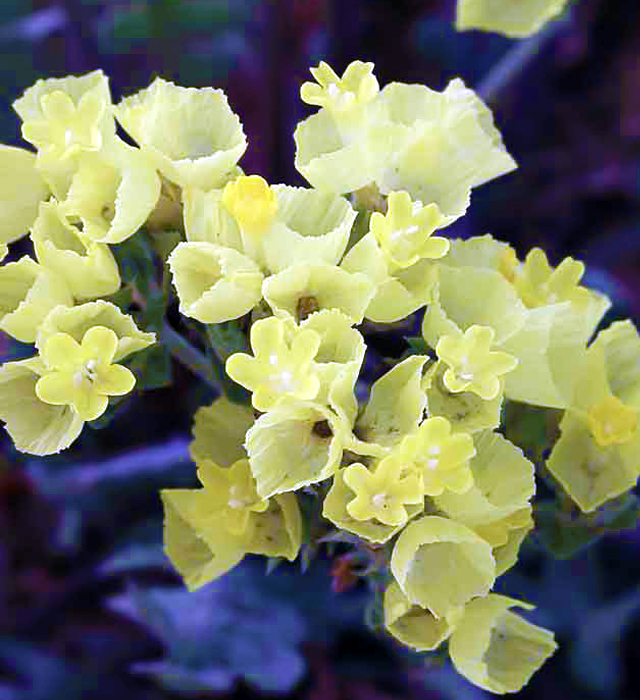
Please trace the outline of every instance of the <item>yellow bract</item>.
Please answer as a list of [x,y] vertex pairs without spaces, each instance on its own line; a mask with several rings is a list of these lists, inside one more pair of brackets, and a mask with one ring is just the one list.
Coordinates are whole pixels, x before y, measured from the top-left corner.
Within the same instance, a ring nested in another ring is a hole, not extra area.
[[106,410],[109,396],[119,396],[129,393],[135,384],[135,377],[126,367],[112,363],[118,344],[118,338],[112,330],[99,326],[87,330],[80,345],[69,335],[62,333],[55,334],[48,339],[40,354],[48,370],[37,382],[35,388],[36,394],[41,401],[55,405],[69,405],[83,421],[95,420]]
[[449,639],[449,652],[456,670],[476,685],[495,693],[517,692],[526,684],[532,675],[558,649],[552,632],[526,621],[509,609],[516,606],[531,610],[533,606],[501,595],[490,594],[467,603]]
[[475,29],[500,33],[513,38],[527,37],[535,33],[548,21],[560,14],[567,4],[568,0],[457,0],[456,29],[460,31]]
[[493,585],[495,578],[495,563],[490,544],[464,525],[439,516],[425,516],[408,524],[397,539],[393,552],[390,565],[392,573],[406,597],[413,603],[427,609],[439,620],[475,597],[486,595]]

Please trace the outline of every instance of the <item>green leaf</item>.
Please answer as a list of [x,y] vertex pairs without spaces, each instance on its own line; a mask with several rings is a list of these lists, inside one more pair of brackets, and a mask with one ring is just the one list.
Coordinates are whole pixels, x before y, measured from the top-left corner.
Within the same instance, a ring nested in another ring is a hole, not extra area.
[[634,529],[640,517],[640,499],[634,494],[629,493],[608,502],[592,513],[581,513],[577,510],[569,511],[560,507],[557,501],[548,500],[536,503],[534,512],[537,534],[542,544],[557,558],[564,559],[572,557],[581,550],[596,542],[607,532],[617,532],[623,529]]
[[426,342],[422,336],[404,336],[404,339],[409,346],[408,355],[429,355],[429,347]]
[[239,321],[231,321],[219,324],[205,324],[205,330],[212,352],[212,363],[214,376],[222,387],[227,398],[235,403],[246,405],[251,405],[251,394],[243,387],[231,380],[225,370],[226,360],[233,354],[237,352],[248,352],[248,345],[246,336]]
[[166,387],[172,383],[173,374],[172,376],[171,354],[168,348],[163,345],[156,344],[134,354],[124,364],[136,375],[136,389],[142,390],[147,389],[154,389]]

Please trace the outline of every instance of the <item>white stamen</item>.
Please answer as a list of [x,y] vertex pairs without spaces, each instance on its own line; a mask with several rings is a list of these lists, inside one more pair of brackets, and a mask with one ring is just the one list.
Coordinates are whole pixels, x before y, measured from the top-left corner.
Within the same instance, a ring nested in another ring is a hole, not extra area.
[[377,508],[381,508],[385,506],[386,502],[387,499],[386,494],[380,493],[373,496],[372,501],[373,505]]
[[73,378],[73,384],[75,388],[80,388],[82,385],[84,377],[84,374],[81,370],[74,373]]
[[431,456],[436,456],[440,454],[441,453],[441,449],[439,445],[435,445],[431,447],[427,450],[427,454]]
[[67,128],[64,135],[65,141],[65,146],[68,147],[73,143],[74,139],[73,132],[71,128]]
[[227,501],[230,508],[241,508],[245,506],[245,502],[239,499],[234,499],[232,498]]
[[269,363],[272,365],[276,365],[278,362],[278,358],[276,354],[274,353],[269,356]]
[[335,83],[332,83],[328,86],[327,91],[330,97],[334,99],[339,95],[340,91],[338,87]]
[[436,458],[432,459],[427,460],[427,467],[431,469],[435,469],[438,466],[439,460]]

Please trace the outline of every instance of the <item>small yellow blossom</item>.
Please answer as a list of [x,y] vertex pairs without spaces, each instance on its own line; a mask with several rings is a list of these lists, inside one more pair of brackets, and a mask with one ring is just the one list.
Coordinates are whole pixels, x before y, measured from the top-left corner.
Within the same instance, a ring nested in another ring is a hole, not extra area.
[[347,506],[348,513],[357,520],[368,520],[374,518],[384,524],[394,526],[406,523],[409,517],[404,504],[421,504],[424,498],[420,476],[415,472],[402,476],[405,465],[398,459],[393,456],[389,456],[379,462],[374,471],[357,462],[347,467],[344,472],[344,481],[357,496]]
[[627,406],[615,396],[607,396],[600,402],[591,406],[588,410],[587,417],[588,424],[597,444],[601,446],[620,444],[628,442],[635,436],[638,422],[638,409],[633,406]]
[[506,353],[489,351],[495,335],[493,328],[474,325],[467,329],[464,334],[452,334],[441,337],[436,347],[436,353],[449,367],[444,376],[444,383],[449,390],[455,392],[468,390],[477,394],[482,398],[488,400],[495,398],[500,391],[499,377],[514,369],[518,359]]
[[416,433],[405,437],[399,447],[400,459],[416,465],[422,475],[424,494],[431,496],[437,496],[448,490],[458,493],[464,493],[470,489],[474,481],[468,462],[476,453],[471,435],[463,432],[452,434],[451,425],[445,417],[436,416],[424,420]]
[[316,402],[289,400],[283,399],[277,406],[259,417],[246,434],[245,446],[257,484],[258,494],[265,499],[274,495],[293,491],[328,478],[334,474],[341,460],[348,429],[344,420],[330,409]]
[[251,328],[251,344],[255,357],[240,352],[232,355],[226,362],[226,372],[232,379],[253,392],[252,403],[257,410],[266,411],[274,407],[280,397],[287,396],[303,400],[310,400],[316,397],[320,384],[318,377],[313,373],[311,366],[320,345],[321,338],[318,333],[310,329],[300,330],[291,328],[288,323],[275,317],[258,320]]
[[100,69],[81,76],[71,76],[39,80],[12,104],[23,121],[22,132],[23,137],[38,148],[38,164],[46,169],[60,167],[57,162],[73,158],[84,152],[96,152],[105,148],[110,141],[115,138],[115,122],[113,118],[108,79]]
[[514,285],[525,305],[530,308],[567,301],[587,303],[589,295],[588,290],[578,285],[585,271],[584,264],[569,257],[565,258],[555,269],[550,266],[545,252],[539,248],[533,248],[526,256],[524,264],[515,274]]
[[370,229],[379,245],[395,266],[402,268],[408,268],[422,258],[434,259],[441,258],[447,253],[450,243],[448,239],[431,235],[435,230],[446,225],[452,219],[443,216],[437,204],[432,203],[425,206],[419,201],[413,201],[407,192],[391,192],[388,197],[388,210],[386,214],[375,212],[371,215]]
[[61,214],[59,204],[53,200],[41,203],[38,217],[32,226],[31,237],[39,263],[59,274],[66,281],[70,291],[76,300],[90,299],[115,293],[120,288],[121,280],[116,261],[107,244],[96,242],[87,237]]
[[116,332],[104,327],[96,326],[85,333],[80,345],[71,336],[64,333],[58,333],[49,338],[41,353],[43,360],[50,370],[39,379],[36,385],[36,394],[40,400],[55,405],[70,405],[77,414],[85,421],[93,420],[103,414],[108,404],[108,396],[119,396],[129,393],[135,384],[135,377],[128,368],[112,363],[118,344]]
[[316,68],[309,69],[317,83],[305,82],[300,89],[301,99],[308,104],[323,107],[333,113],[345,112],[359,105],[367,104],[375,98],[379,90],[379,84],[373,73],[374,64],[370,62],[355,61],[349,64],[341,79],[326,62],[321,61]]
[[211,514],[219,515],[221,524],[226,530],[235,535],[241,535],[247,530],[250,513],[267,511],[268,502],[258,496],[253,476],[247,459],[240,459],[229,467],[222,467],[213,462],[206,460],[198,465],[198,477],[205,488],[209,493],[209,506]]
[[35,387],[41,376],[48,371],[39,355],[23,360],[0,364],[0,420],[5,421],[5,427],[12,439],[17,450],[30,454],[42,456],[58,453],[69,446],[79,435],[85,423],[69,406],[54,406],[40,400],[36,394]]
[[[269,227],[276,215],[278,207],[276,193],[263,178],[257,175],[246,176],[242,175],[233,181],[226,184],[223,192],[222,203],[237,220],[243,233],[249,236],[258,236]],[[247,250],[247,243],[245,239],[245,250]]]

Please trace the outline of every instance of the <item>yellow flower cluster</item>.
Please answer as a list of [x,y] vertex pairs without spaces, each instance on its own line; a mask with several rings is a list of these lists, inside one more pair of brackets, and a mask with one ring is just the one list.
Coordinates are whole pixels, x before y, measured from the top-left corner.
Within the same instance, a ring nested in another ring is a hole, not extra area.
[[[158,78],[146,89],[112,106],[105,77],[98,71],[81,77],[40,81],[14,104],[23,121],[23,134],[38,152],[2,147],[7,192],[0,241],[10,243],[30,231],[36,255],[0,267],[0,328],[25,342],[36,342],[37,356],[0,367],[0,414],[18,449],[44,455],[69,446],[86,422],[102,414],[110,397],[130,392],[134,376],[117,362],[155,341],[114,305],[97,298],[117,291],[121,280],[109,246],[129,238],[158,211],[162,184],[176,193],[182,235],[166,258],[182,314],[211,325],[244,317],[249,326],[250,353],[231,353],[226,362],[227,375],[250,392],[252,406],[239,406],[222,397],[196,413],[191,453],[203,488],[163,490],[166,551],[192,590],[225,573],[248,553],[296,559],[302,543],[301,491],[317,495],[325,521],[373,550],[387,551],[391,580],[384,597],[385,626],[398,640],[418,650],[433,650],[448,638],[452,663],[471,681],[498,694],[519,690],[556,647],[552,634],[520,618],[511,608],[531,606],[491,592],[497,578],[516,563],[521,543],[533,526],[534,465],[499,430],[505,400],[565,411],[547,467],[580,508],[590,511],[633,487],[640,471],[640,337],[630,322],[616,323],[588,343],[611,302],[604,295],[579,285],[585,266],[569,257],[554,269],[538,248],[519,261],[513,249],[488,235],[460,241],[435,234],[466,213],[472,188],[515,168],[485,104],[457,78],[440,93],[420,85],[390,84],[381,90],[370,63],[355,61],[340,78],[325,62],[311,70],[316,82],[302,84],[301,99],[320,108],[295,128],[296,165],[312,187],[292,187],[244,174],[236,164],[247,146],[240,122],[220,90],[183,88]],[[364,319],[378,324],[396,322],[425,307],[421,330],[426,352],[405,357],[366,388],[361,375],[366,351]],[[115,117],[139,146],[129,147],[115,133]],[[356,206],[366,211],[356,226]]]
[[131,317],[101,298],[115,293],[121,286],[120,272],[109,246],[124,241],[143,225],[159,199],[161,180],[146,151],[128,146],[118,137],[107,79],[100,70],[84,76],[39,80],[12,105],[22,120],[22,137],[36,148],[36,152],[0,145],[0,161],[3,185],[0,200],[0,245],[5,256],[8,244],[29,234],[36,257],[26,256],[0,266],[0,329],[23,343],[35,343],[36,354],[29,359],[4,363],[0,368],[0,416],[19,450],[40,455],[55,453],[69,446],[79,436],[85,421],[95,420],[106,411],[109,397],[128,394],[136,384],[134,374],[118,362],[155,342],[154,334],[140,331]]

